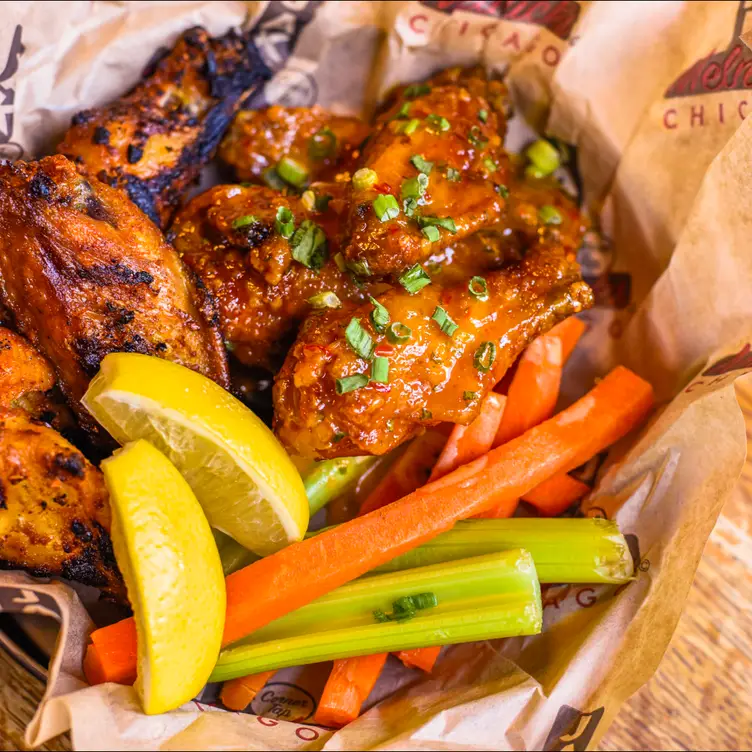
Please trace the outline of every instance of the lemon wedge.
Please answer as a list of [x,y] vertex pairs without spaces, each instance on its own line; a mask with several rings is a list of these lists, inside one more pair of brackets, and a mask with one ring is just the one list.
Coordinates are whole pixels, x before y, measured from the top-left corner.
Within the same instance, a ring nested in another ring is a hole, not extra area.
[[174,709],[193,698],[206,683],[216,663],[221,646],[226,606],[225,582],[219,555],[209,524],[194,494],[175,466],[147,441],[139,440],[117,451],[101,465],[109,492],[113,518],[111,534],[115,555],[125,581],[137,628],[138,676],[135,686],[146,714],[157,714]]
[[254,553],[264,556],[303,538],[309,522],[309,511],[305,488],[298,472],[282,446],[262,421],[232,395],[210,379],[178,364],[154,357],[131,353],[113,353],[106,356],[83,399],[84,406],[120,444],[144,438],[166,455],[186,479],[200,503],[212,527],[226,534]]

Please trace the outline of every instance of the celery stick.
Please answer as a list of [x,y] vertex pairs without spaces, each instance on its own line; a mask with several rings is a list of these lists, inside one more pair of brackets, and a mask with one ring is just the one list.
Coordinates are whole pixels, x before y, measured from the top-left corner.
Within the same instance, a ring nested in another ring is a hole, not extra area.
[[214,529],[212,530],[220,556],[224,575],[227,576],[233,572],[257,560],[258,556],[244,547],[232,538],[224,533]]
[[[373,653],[538,633],[542,623],[540,589],[532,557],[526,551],[512,550],[408,571],[373,576],[352,582],[265,626],[222,652],[210,680],[218,681],[267,670]],[[433,593],[439,602],[436,607],[419,611],[408,621],[377,622],[373,614],[374,610],[391,611],[395,599],[419,593]]]
[[303,476],[304,483],[309,502],[311,517],[332,500],[346,491],[378,458],[369,456],[362,457],[346,457],[318,462]]
[[615,522],[594,518],[513,518],[494,520],[470,520],[458,522],[451,530],[373,570],[373,574],[405,570],[508,549],[523,548],[531,553],[541,583],[620,583],[628,582],[633,576],[634,564],[627,544]]

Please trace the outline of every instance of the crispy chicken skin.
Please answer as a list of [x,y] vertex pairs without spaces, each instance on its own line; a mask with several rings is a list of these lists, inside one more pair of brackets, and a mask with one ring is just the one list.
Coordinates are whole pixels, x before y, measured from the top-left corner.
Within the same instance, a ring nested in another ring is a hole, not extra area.
[[0,327],[0,409],[13,407],[17,401],[32,392],[44,392],[55,386],[55,375],[50,365],[24,338],[4,327]]
[[[366,144],[360,165],[376,172],[377,183],[366,190],[352,186],[344,255],[351,262],[365,262],[373,274],[397,273],[425,259],[442,248],[502,219],[510,174],[508,154],[503,150],[499,117],[486,100],[459,84],[446,84],[413,91],[408,89],[379,117],[372,135]],[[411,180],[419,177],[421,167],[414,162],[417,155],[432,164],[427,184],[417,206],[409,209],[404,202]],[[377,197],[390,195],[395,199],[400,212],[393,218],[378,214],[373,202]],[[439,228],[435,240],[422,231],[422,225],[431,218],[451,219],[456,229]]]
[[[307,319],[278,376],[274,388],[276,434],[293,454],[326,458],[351,455],[384,454],[420,431],[421,427],[446,422],[468,424],[478,413],[482,397],[495,385],[530,341],[564,318],[592,305],[592,291],[581,279],[573,254],[565,254],[557,241],[544,239],[518,262],[487,274],[488,298],[480,301],[470,294],[467,283],[447,289],[432,283],[413,296],[398,286],[377,298],[388,311],[392,323],[399,322],[412,329],[408,342],[390,345],[384,335],[376,333],[368,317],[374,307],[369,303],[313,314]],[[370,374],[371,364],[356,354],[345,338],[345,327],[355,317],[374,340],[377,355],[389,358],[388,384],[370,382],[361,388],[338,395],[335,380],[356,374]],[[444,333],[432,316],[439,305],[459,327],[451,337]]]
[[115,560],[109,535],[110,513],[106,488],[102,474],[73,446],[51,428],[32,421],[24,411],[0,408],[0,569],[23,569],[36,576],[60,576],[99,588],[111,598],[125,601],[125,589]]
[[275,105],[261,110],[240,111],[236,116],[220,147],[219,157],[233,167],[239,179],[243,181],[262,182],[267,169],[274,168],[283,157],[291,157],[308,171],[310,181],[331,181],[339,172],[352,170],[359,153],[359,146],[369,133],[369,126],[357,118],[334,115],[317,106],[309,108],[290,108]]
[[14,316],[16,328],[53,364],[62,390],[84,427],[96,434],[96,424],[78,403],[105,354],[115,351],[141,352],[172,360],[206,375],[226,386],[229,382],[226,357],[211,300],[201,285],[197,285],[159,231],[121,191],[81,176],[70,161],[59,155],[36,162],[0,163],[0,300]]
[[[312,309],[309,299],[318,293],[332,291],[343,301],[362,301],[364,296],[349,274],[340,271],[333,259],[340,225],[339,212],[343,212],[342,189],[337,183],[315,186],[320,195],[334,195],[325,211],[307,210],[299,199],[259,186],[217,186],[195,198],[180,212],[170,234],[177,250],[185,262],[202,280],[217,301],[223,335],[236,357],[245,364],[271,367],[282,351],[284,339]],[[291,240],[283,237],[276,225],[277,212],[283,207],[292,212],[296,229],[306,220],[319,226],[327,239],[327,257],[320,269],[309,268],[293,258]]]
[[240,103],[270,74],[250,40],[232,31],[220,38],[211,38],[203,28],[195,27],[184,32],[171,51],[144,71],[144,80],[125,96],[109,105],[78,112],[57,151],[73,160],[85,174],[126,190],[132,201],[157,225],[164,228],[182,199],[186,189],[197,179],[200,170],[214,155]]

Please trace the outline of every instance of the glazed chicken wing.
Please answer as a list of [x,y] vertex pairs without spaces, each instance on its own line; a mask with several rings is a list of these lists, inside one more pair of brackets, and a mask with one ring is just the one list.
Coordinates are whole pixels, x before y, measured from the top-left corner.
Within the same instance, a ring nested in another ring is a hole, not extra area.
[[499,116],[486,100],[459,83],[441,83],[437,85],[416,85],[407,88],[379,118],[372,135],[365,146],[360,165],[372,171],[373,185],[352,184],[346,235],[349,239],[343,253],[350,263],[358,262],[374,274],[396,273],[424,260],[440,249],[502,219],[510,174],[508,155],[503,150]]
[[[529,342],[562,319],[592,305],[592,291],[582,280],[572,254],[564,254],[558,243],[543,241],[520,261],[485,276],[485,286],[476,283],[473,295],[467,283],[447,289],[432,283],[413,295],[397,287],[377,298],[390,317],[385,335],[376,331],[370,317],[375,307],[370,303],[310,315],[276,380],[274,392],[276,433],[292,453],[323,458],[351,455],[383,454],[417,434],[422,427],[444,422],[467,424],[477,415],[483,397],[497,382]],[[388,360],[387,383],[372,381],[374,364],[365,356],[375,347],[371,354]],[[363,342],[357,330],[364,332],[370,341]]]
[[242,111],[237,114],[228,133],[221,145],[219,155],[223,160],[234,168],[240,180],[258,182],[275,179],[266,171],[274,170],[283,158],[292,159],[306,177],[306,182],[333,180],[339,172],[351,170],[359,154],[359,146],[369,133],[368,125],[357,118],[334,115],[317,106],[309,108],[291,108],[272,106],[261,110]]
[[55,377],[52,368],[24,338],[4,327],[0,327],[0,409],[14,407],[19,399],[32,392],[45,392],[55,385]]
[[183,364],[225,385],[229,383],[225,353],[211,301],[202,286],[195,283],[176,254],[157,229],[122,192],[81,176],[69,160],[57,156],[30,163],[0,164],[0,300],[14,316],[16,327],[54,366],[60,386],[84,426],[96,434],[96,424],[78,403],[105,354],[115,351],[128,351],[156,355]]
[[[199,276],[217,301],[224,338],[240,361],[247,365],[271,366],[281,353],[285,338],[313,307],[309,300],[319,293],[334,293],[342,302],[363,300],[364,296],[349,274],[341,271],[333,259],[340,223],[338,214],[344,210],[341,185],[333,184],[315,186],[320,198],[334,194],[324,210],[307,209],[296,197],[286,196],[264,187],[218,186],[195,198],[180,212],[170,234],[185,263]],[[291,223],[285,227],[278,216]]]
[[144,73],[144,80],[124,97],[103,107],[77,113],[58,151],[76,162],[82,172],[126,191],[134,203],[160,227],[165,227],[188,187],[197,179],[200,170],[214,155],[224,134],[241,102],[270,74],[250,40],[232,31],[220,38],[211,38],[203,28],[195,27],[183,33],[172,50]]
[[112,598],[125,601],[125,589],[115,560],[109,535],[110,517],[107,492],[102,474],[73,446],[51,428],[34,422],[21,410],[9,410],[2,408],[0,412],[0,569],[23,569],[36,576],[59,576],[99,588]]

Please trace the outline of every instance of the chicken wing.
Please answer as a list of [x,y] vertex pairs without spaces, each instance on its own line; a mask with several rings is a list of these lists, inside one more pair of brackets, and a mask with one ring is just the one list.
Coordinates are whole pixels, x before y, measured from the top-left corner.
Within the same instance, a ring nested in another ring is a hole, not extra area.
[[[367,454],[383,454],[417,434],[422,427],[444,422],[467,424],[477,415],[482,399],[531,340],[567,316],[592,305],[592,291],[583,281],[573,255],[564,253],[558,243],[544,239],[520,261],[486,275],[484,285],[477,281],[472,291],[467,284],[447,289],[432,283],[415,295],[396,287],[377,298],[388,313],[390,322],[385,335],[375,330],[370,316],[375,307],[370,303],[309,315],[276,380],[274,391],[276,433],[293,454],[323,458]],[[387,383],[373,381],[373,366],[367,356],[372,353],[388,360]],[[370,340],[354,335],[360,329]]]
[[107,491],[102,474],[73,446],[49,427],[35,423],[23,411],[1,408],[0,413],[0,569],[24,569],[36,576],[59,576],[99,588],[110,597],[125,601],[125,589],[115,560],[109,535],[110,519]]
[[57,151],[74,160],[84,174],[125,190],[136,205],[157,225],[164,228],[182,199],[185,191],[197,178],[200,170],[214,155],[224,134],[240,104],[270,74],[249,39],[232,31],[220,38],[211,38],[203,28],[195,27],[183,33],[172,50],[144,72],[144,80],[124,97],[104,107],[81,111],[76,116]]
[[300,167],[308,182],[333,180],[338,173],[351,170],[360,153],[359,148],[369,131],[368,125],[357,118],[334,115],[317,106],[309,108],[291,108],[274,106],[261,110],[239,112],[221,145],[219,157],[233,167],[240,180],[259,182],[275,178],[266,171],[275,169],[283,157],[291,159]]
[[28,394],[34,392],[44,392],[52,388],[55,384],[54,372],[49,364],[24,338],[4,327],[0,327],[0,409],[14,407],[18,401]]
[[[243,364],[271,367],[283,352],[285,338],[312,308],[309,299],[320,293],[333,293],[341,301],[363,301],[364,295],[349,274],[340,270],[334,260],[340,224],[339,215],[344,209],[341,186],[336,183],[317,186],[320,210],[306,208],[300,199],[257,186],[217,186],[192,200],[179,214],[170,234],[176,248],[185,262],[202,280],[217,301],[223,335],[233,352]],[[325,210],[320,203],[324,196],[333,194]],[[289,211],[286,228],[279,218]]]
[[393,104],[379,118],[376,126],[364,149],[360,165],[372,171],[374,183],[367,187],[361,184],[352,186],[346,235],[349,239],[343,253],[348,260],[363,265],[373,274],[395,273],[424,260],[442,248],[502,219],[510,174],[508,155],[503,151],[499,116],[486,100],[461,84],[441,82],[404,88]]
[[97,181],[83,178],[68,159],[57,156],[30,163],[0,163],[0,300],[14,316],[16,327],[53,365],[63,392],[85,427],[96,434],[96,424],[78,402],[106,354],[117,350],[156,355],[183,364],[225,385],[229,383],[226,358],[212,303],[204,288],[192,280],[177,255],[154,226],[122,192]]

